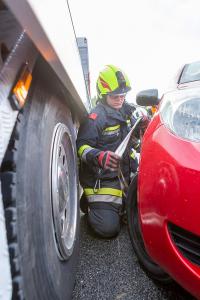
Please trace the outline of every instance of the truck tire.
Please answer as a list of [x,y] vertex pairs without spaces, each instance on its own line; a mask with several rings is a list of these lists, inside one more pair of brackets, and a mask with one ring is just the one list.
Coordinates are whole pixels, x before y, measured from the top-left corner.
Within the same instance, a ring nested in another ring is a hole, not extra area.
[[163,284],[168,284],[172,282],[173,281],[170,276],[161,269],[159,265],[158,265],[151,259],[146,250],[145,247],[142,236],[139,220],[138,206],[137,197],[137,182],[138,176],[136,173],[136,175],[133,179],[129,187],[129,189],[127,199],[127,217],[128,221],[129,233],[132,245],[139,262],[141,266],[148,276],[152,279]]
[[1,170],[2,191],[4,204],[13,282],[13,299],[44,300],[71,299],[74,284],[79,245],[79,215],[78,194],[77,167],[75,141],[76,135],[72,120],[71,114],[58,89],[54,91],[56,84],[44,79],[44,75],[38,71],[33,75],[34,81],[24,110],[19,115]]

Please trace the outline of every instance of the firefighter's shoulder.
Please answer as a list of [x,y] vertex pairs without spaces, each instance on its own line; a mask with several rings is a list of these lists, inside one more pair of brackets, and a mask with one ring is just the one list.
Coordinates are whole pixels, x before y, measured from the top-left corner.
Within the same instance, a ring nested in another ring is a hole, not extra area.
[[105,112],[103,107],[102,106],[102,105],[97,104],[97,106],[91,110],[91,111],[88,115],[88,119],[99,122],[99,120],[100,122],[103,117],[104,119]]
[[101,110],[97,105],[96,107],[92,109],[90,113],[88,114],[88,118],[92,120],[96,120],[100,118],[99,117],[101,114]]
[[89,119],[96,120],[98,116],[98,113],[94,112],[93,112],[89,114],[88,117]]

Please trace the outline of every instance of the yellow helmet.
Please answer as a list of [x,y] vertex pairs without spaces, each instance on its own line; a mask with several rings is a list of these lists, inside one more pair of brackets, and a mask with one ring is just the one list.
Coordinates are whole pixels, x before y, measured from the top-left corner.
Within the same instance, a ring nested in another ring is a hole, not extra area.
[[123,71],[117,67],[113,65],[107,65],[99,74],[99,76],[97,80],[97,94],[100,99],[105,95],[114,95],[125,94],[129,91],[131,90],[129,79]]

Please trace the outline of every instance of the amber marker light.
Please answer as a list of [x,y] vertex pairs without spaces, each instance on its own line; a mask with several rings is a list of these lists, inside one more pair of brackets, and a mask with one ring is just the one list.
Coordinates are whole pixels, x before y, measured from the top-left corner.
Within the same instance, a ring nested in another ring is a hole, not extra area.
[[20,74],[19,78],[12,91],[12,99],[17,109],[19,109],[23,108],[24,104],[25,104],[29,89],[31,84],[32,78],[32,76],[28,69],[27,65],[26,64],[23,68],[21,73]]
[[153,116],[157,111],[157,107],[156,106],[152,106],[151,108],[152,114]]

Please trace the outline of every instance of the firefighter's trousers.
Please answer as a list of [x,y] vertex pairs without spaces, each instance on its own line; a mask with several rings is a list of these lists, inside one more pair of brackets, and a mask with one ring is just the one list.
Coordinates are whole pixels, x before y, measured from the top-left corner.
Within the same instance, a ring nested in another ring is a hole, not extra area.
[[122,208],[122,192],[119,180],[118,178],[113,178],[109,180],[105,180],[98,182],[95,188],[84,188],[84,193],[88,203],[88,223],[92,230],[97,234],[102,237],[108,238],[116,236],[120,230],[120,215]]

